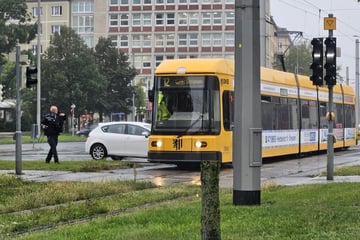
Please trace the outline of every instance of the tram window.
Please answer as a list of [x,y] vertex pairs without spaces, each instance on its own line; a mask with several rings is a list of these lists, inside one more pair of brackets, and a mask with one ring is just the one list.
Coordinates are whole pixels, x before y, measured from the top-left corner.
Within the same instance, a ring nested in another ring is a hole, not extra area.
[[277,104],[276,108],[277,108],[278,124],[277,129],[281,130],[290,129],[290,115],[289,106],[286,104]]
[[355,124],[355,109],[353,105],[347,105],[349,104],[345,105],[344,104],[345,116],[345,128],[354,128]]
[[290,112],[290,117],[291,121],[290,122],[290,129],[297,129],[299,128],[298,124],[299,126],[298,108],[297,99],[288,99],[289,108]]
[[275,124],[273,119],[274,107],[272,102],[271,104],[271,97],[269,96],[263,96],[262,94],[261,99],[261,110],[262,128],[264,130],[271,130],[275,128]]
[[314,129],[318,128],[318,122],[317,106],[316,101],[301,100],[301,125],[303,129]]
[[335,107],[334,111],[336,115],[335,116],[335,126],[333,127],[339,128],[343,128],[344,122],[343,105],[341,104],[334,104],[334,109]]
[[328,127],[328,123],[326,119],[327,108],[327,104],[324,102],[320,102],[319,104],[319,108],[320,124],[320,128],[326,128]]
[[233,98],[234,100],[234,96],[233,92],[228,91],[224,91],[222,99],[223,103],[223,117],[224,123],[223,121],[224,129],[227,130],[231,130],[231,126],[233,125],[234,121],[234,103]]
[[266,101],[263,100],[261,103],[262,125],[262,129],[265,130],[271,130],[275,129],[276,125],[274,118],[274,104],[270,102]]

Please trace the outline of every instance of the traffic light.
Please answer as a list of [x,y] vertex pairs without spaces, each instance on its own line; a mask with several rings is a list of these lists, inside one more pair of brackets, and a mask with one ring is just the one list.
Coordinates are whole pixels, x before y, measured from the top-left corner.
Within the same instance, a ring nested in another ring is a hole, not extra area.
[[33,77],[33,74],[37,74],[38,71],[36,67],[27,67],[26,70],[26,87],[29,88],[31,87],[31,85],[37,84],[37,77]]
[[325,55],[326,60],[325,61],[325,67],[326,71],[325,80],[327,85],[330,86],[336,85],[336,38],[331,37],[327,37],[325,41],[326,48]]
[[313,85],[317,85],[322,86],[323,82],[323,38],[312,38],[314,39],[310,42],[313,46],[312,57],[312,63],[310,67],[311,70],[312,68],[312,75],[310,76],[310,80],[313,81]]

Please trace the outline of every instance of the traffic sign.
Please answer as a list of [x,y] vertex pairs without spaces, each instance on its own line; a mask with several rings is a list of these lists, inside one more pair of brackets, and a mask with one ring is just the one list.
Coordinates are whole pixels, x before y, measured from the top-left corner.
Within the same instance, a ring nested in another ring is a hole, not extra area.
[[334,17],[325,17],[324,20],[324,30],[336,30],[336,18]]

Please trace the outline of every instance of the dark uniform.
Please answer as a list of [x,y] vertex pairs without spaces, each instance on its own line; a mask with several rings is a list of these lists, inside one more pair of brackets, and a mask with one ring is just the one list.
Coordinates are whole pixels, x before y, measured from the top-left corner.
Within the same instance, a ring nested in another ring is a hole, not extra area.
[[55,163],[59,163],[59,161],[56,146],[57,148],[58,140],[58,135],[62,132],[63,126],[64,121],[66,116],[62,114],[62,117],[58,114],[52,113],[48,113],[50,114],[45,115],[41,123],[42,128],[44,129],[44,133],[47,137],[48,143],[50,145],[50,149],[46,158],[46,163],[49,163],[53,155]]

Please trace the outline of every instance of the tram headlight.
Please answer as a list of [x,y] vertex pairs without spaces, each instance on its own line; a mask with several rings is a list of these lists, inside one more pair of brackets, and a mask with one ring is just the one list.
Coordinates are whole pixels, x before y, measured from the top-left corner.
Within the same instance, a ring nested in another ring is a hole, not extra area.
[[198,148],[202,148],[207,147],[207,143],[203,141],[196,141],[195,143],[195,147]]
[[152,141],[151,144],[152,147],[161,147],[162,145],[162,141],[158,140],[160,141]]

